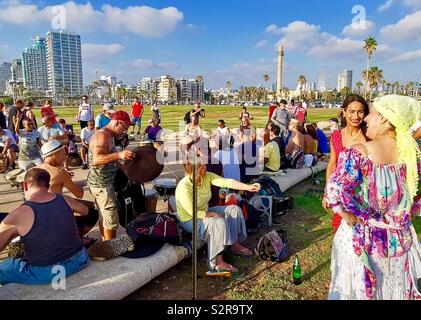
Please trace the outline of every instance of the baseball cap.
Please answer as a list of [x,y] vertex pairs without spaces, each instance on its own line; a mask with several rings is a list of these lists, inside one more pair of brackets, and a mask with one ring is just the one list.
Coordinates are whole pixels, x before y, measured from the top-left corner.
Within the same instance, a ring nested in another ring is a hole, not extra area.
[[49,157],[49,156],[53,155],[65,147],[60,142],[56,140],[52,140],[44,144],[41,149],[42,157],[45,158]]
[[104,103],[103,110],[108,112],[110,113],[114,113],[117,111],[113,108],[115,107],[110,103],[106,103],[105,105]]
[[113,120],[121,121],[127,123],[131,125],[133,125],[136,123],[131,121],[128,113],[120,110],[120,111],[115,112],[112,117],[112,121]]

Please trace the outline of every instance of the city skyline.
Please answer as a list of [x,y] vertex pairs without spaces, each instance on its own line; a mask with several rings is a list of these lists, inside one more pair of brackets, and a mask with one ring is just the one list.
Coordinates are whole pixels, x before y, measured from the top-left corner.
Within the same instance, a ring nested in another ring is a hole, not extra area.
[[[87,2],[62,2],[66,17],[66,32],[75,32],[81,35],[84,85],[90,84],[96,77],[97,68],[101,74],[114,76],[127,84],[134,85],[144,77],[158,78],[168,74],[175,78],[193,78],[202,74],[208,89],[224,88],[226,82],[230,80],[233,90],[242,86],[261,86],[270,87],[276,82],[277,60],[277,45],[282,44],[285,50],[283,84],[294,90],[299,75],[303,74],[309,82],[318,82],[318,76],[321,71],[329,88],[336,88],[338,74],[345,70],[353,70],[353,84],[361,80],[361,72],[366,68],[366,54],[363,49],[363,40],[370,35],[375,36],[379,44],[371,63],[383,70],[387,81],[404,83],[419,80],[421,67],[420,31],[421,25],[421,5],[419,1],[403,0],[397,1],[374,0],[363,4],[366,14],[365,29],[354,28],[352,24],[358,12],[351,13],[357,2],[345,1],[339,4],[329,0],[316,4],[304,1],[300,2],[263,0],[258,3],[242,2],[234,0],[224,4],[216,2],[209,4],[186,1],[145,1],[137,7],[127,1],[111,4],[103,1]],[[54,17],[51,13],[52,7],[48,0],[41,5],[36,2],[0,1],[0,32],[1,36],[0,53],[0,62],[13,60],[20,57],[23,50],[33,44],[32,37],[43,35],[50,30]],[[266,84],[262,77],[267,72],[271,78]],[[233,9],[241,4],[241,13]],[[34,19],[24,19],[24,12]]]

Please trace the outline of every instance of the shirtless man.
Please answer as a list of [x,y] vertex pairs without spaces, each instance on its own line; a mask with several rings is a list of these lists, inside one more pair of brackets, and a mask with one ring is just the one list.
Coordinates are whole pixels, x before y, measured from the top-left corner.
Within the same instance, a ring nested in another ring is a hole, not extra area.
[[65,187],[76,197],[80,199],[83,198],[84,192],[82,184],[77,184],[72,181],[72,177],[70,173],[66,171],[62,168],[67,156],[65,151],[65,147],[60,142],[56,140],[52,140],[44,144],[41,149],[41,152],[44,159],[44,163],[37,166],[47,171],[51,176],[49,192],[62,193],[63,191],[63,187]]
[[[84,195],[83,185],[86,185],[82,182],[78,183],[73,182],[72,179],[73,174],[63,169],[63,164],[66,160],[66,154],[65,147],[58,140],[52,140],[43,145],[41,149],[41,152],[44,159],[44,163],[37,166],[37,167],[45,170],[50,174],[49,192],[62,194],[64,187],[78,199],[82,199]],[[90,231],[94,227],[98,220],[98,212],[94,210],[93,205],[91,207],[87,202],[81,201],[90,208],[89,214],[85,216],[77,216],[76,221],[79,233],[85,245],[92,243],[92,239],[87,237],[83,238],[82,237]]]

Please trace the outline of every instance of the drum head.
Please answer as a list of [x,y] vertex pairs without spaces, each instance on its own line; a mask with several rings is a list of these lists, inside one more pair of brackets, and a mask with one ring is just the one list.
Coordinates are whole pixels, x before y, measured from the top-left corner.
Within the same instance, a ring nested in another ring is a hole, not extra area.
[[170,189],[171,188],[176,188],[177,182],[176,184],[176,179],[168,178],[160,178],[155,180],[154,185],[157,187],[161,187]]
[[164,168],[163,159],[161,155],[152,145],[147,146],[139,147],[132,151],[137,155],[133,161],[127,161],[123,163],[117,162],[119,167],[125,174],[129,179],[135,183],[144,183],[152,181],[160,175]]

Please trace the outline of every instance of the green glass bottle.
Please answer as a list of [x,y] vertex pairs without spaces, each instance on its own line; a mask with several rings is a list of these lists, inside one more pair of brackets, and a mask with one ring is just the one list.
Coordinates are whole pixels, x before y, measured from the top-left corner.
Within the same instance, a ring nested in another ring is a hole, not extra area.
[[302,276],[301,269],[298,257],[298,255],[295,255],[293,269],[293,283],[296,285],[298,285],[302,283]]

